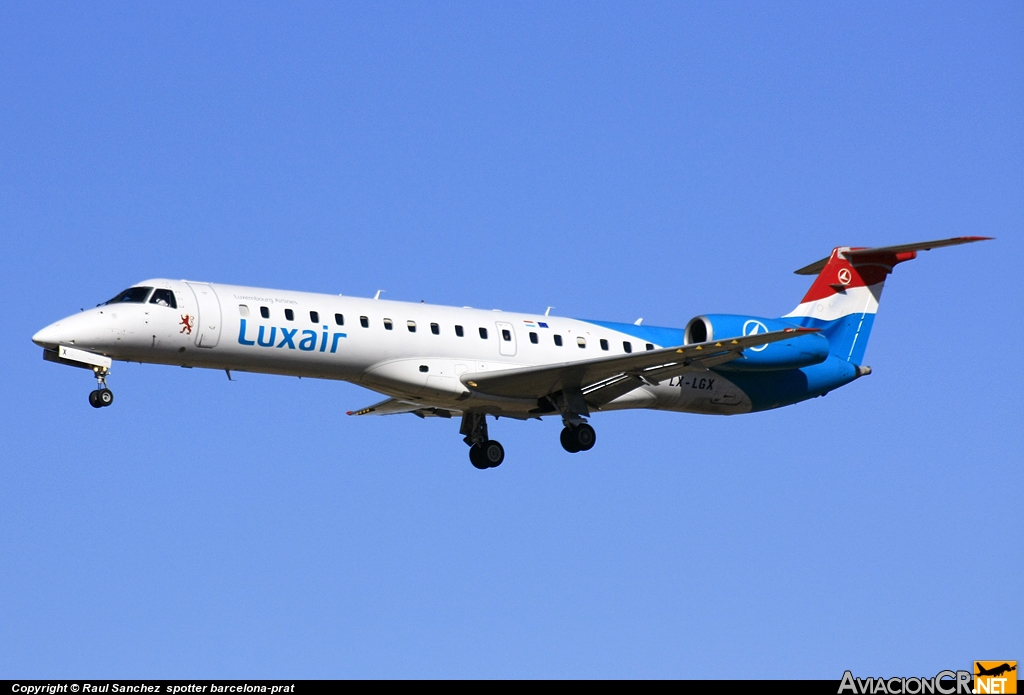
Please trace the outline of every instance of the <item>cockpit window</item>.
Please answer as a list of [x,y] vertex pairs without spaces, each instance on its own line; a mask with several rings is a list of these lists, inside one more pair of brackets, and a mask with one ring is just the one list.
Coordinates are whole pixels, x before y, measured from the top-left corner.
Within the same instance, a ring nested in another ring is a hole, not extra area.
[[[149,303],[171,308],[177,308],[174,293],[168,289],[156,289]],[[247,314],[247,307],[246,309],[246,316]]]
[[145,303],[146,299],[153,288],[149,287],[131,287],[105,303],[106,305],[121,303]]

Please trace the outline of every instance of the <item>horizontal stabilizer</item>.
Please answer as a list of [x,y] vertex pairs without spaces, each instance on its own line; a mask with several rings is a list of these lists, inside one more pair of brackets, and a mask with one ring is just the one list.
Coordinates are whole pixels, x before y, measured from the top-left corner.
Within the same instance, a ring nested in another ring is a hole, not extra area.
[[[991,239],[990,237],[970,236],[892,246],[868,248],[855,248],[843,251],[843,255],[852,262],[859,257],[903,254],[943,247],[958,245]],[[826,265],[831,257],[827,257],[794,271],[797,275],[817,275]]]

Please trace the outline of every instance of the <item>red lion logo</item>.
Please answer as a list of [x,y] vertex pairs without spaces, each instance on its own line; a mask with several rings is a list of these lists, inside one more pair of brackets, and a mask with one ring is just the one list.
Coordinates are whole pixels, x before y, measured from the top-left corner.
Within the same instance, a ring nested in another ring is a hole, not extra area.
[[186,333],[191,335],[193,328],[193,318],[189,315],[182,315],[180,323],[182,327],[179,333]]

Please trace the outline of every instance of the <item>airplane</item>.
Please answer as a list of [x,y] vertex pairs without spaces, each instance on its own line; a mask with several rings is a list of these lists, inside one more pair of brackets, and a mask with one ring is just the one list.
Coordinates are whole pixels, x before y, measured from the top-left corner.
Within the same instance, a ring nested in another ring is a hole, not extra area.
[[1011,666],[1010,664],[1005,662],[998,666],[988,669],[981,666],[979,662],[976,662],[976,676],[989,676],[998,677],[1008,672],[1016,670],[1016,664]]
[[217,369],[232,372],[251,372],[348,381],[381,393],[387,400],[347,413],[354,416],[411,413],[421,417],[459,418],[472,465],[481,471],[501,465],[505,448],[489,436],[487,415],[521,420],[561,417],[560,445],[571,454],[592,449],[597,435],[588,421],[595,412],[640,408],[704,414],[740,414],[779,408],[823,395],[872,372],[862,361],[885,280],[897,264],[914,259],[920,251],[990,239],[973,236],[874,248],[837,246],[827,257],[794,272],[816,277],[797,308],[779,318],[721,314],[696,315],[682,329],[633,324],[394,301],[323,294],[154,278],[132,286],[96,308],[74,314],[43,328],[32,337],[47,361],[92,370],[98,385],[88,398],[94,408],[111,406],[114,394],[106,384],[113,360]]

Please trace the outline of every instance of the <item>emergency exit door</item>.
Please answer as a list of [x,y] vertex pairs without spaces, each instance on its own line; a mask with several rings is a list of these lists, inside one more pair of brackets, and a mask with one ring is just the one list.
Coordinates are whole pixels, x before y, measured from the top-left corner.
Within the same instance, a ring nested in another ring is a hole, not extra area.
[[511,324],[503,322],[496,322],[496,327],[498,331],[499,351],[501,355],[512,356],[516,355],[516,338],[514,329]]

